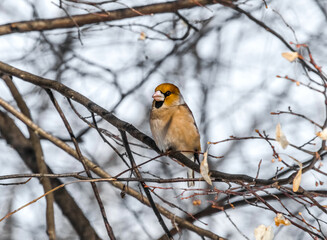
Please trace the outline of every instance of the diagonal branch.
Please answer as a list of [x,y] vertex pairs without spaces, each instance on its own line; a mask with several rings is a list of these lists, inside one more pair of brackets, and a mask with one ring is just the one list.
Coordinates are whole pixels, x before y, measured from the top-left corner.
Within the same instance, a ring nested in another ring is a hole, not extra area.
[[[140,181],[141,184],[146,195],[147,196],[151,206],[159,222],[166,234],[166,235],[170,240],[173,239],[173,238],[169,231],[160,214],[152,197],[149,189],[146,185],[144,181]],[[142,179],[142,176],[136,165],[136,164],[127,139],[126,132],[124,131],[120,131],[122,138],[127,154],[129,158],[135,174],[138,178]]]
[[[4,100],[0,98],[0,105],[19,119],[25,124],[36,132],[41,136],[49,140],[57,146],[78,160],[80,159],[77,152],[65,143],[51,135],[38,126],[29,119],[26,116],[19,112]],[[156,206],[160,213],[171,220],[175,221],[180,227],[185,228],[189,230],[212,239],[224,239],[210,231],[206,230],[195,225],[189,222],[169,211],[165,208],[157,204]],[[150,203],[147,197],[132,188],[128,187],[124,184],[118,181],[111,181],[110,184],[119,189],[125,192],[129,195],[133,197],[143,204],[150,206]],[[102,178],[108,178],[112,179],[111,175],[95,164],[84,156],[83,157],[86,164],[93,172]],[[1,110],[0,112],[0,118],[1,116]]]
[[[81,151],[75,136],[71,127],[61,108],[55,98],[50,89],[45,89],[59,114],[63,121],[66,128],[70,135],[74,145],[80,161],[82,164],[88,177],[92,178],[91,172],[85,162],[85,160],[82,155]],[[92,188],[100,209],[105,225],[108,235],[109,236],[111,240],[115,240],[116,239],[112,228],[107,218],[104,206],[97,187],[95,182],[91,182],[91,184]]]
[[[90,111],[96,113],[118,129],[125,131],[135,138],[142,142],[160,154],[162,154],[155,143],[151,138],[140,131],[132,125],[120,119],[110,112],[90,100],[90,99],[59,82],[44,78],[38,76],[18,69],[0,61],[0,71],[2,71],[38,86],[52,89],[73,100],[79,103],[85,107]],[[254,177],[242,174],[230,174],[217,171],[210,171],[211,175],[215,180],[235,182],[239,182],[240,181],[250,183],[254,183],[258,185],[268,185],[277,182],[280,184],[287,184],[291,182],[295,176],[296,173],[292,174],[288,177],[283,179],[257,179]],[[200,166],[189,159],[179,152],[173,152],[168,154],[169,156],[176,159],[183,164],[199,173],[200,171]]]
[[[248,12],[244,10],[236,5],[232,4],[231,4],[227,6],[242,14],[246,16],[252,21],[262,28],[269,32],[281,41],[290,51],[294,52],[296,51],[280,34],[270,27],[268,26],[263,22],[259,20],[252,15]],[[314,72],[314,73],[323,78],[324,78],[319,71],[318,71],[310,66],[309,65],[308,63],[301,59],[299,59],[299,61],[302,65],[302,66],[310,71]]]

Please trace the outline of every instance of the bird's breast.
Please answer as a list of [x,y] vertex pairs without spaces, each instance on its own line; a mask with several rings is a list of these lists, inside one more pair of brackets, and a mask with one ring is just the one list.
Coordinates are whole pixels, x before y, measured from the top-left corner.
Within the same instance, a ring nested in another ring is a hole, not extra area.
[[166,151],[170,149],[178,151],[200,151],[200,137],[193,116],[191,112],[187,106],[182,105],[174,107],[162,109],[153,109],[151,113],[150,120],[150,125],[153,136],[156,143],[161,151]]
[[166,142],[165,139],[167,132],[167,125],[169,121],[169,117],[165,111],[161,109],[154,109],[151,111],[150,120],[150,126],[153,137],[158,147],[161,151],[167,151],[169,147]]

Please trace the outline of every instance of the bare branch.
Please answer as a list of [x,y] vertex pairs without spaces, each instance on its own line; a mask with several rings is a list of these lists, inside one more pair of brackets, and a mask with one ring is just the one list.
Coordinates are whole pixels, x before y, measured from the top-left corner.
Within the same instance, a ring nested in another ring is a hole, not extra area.
[[0,35],[2,35],[20,32],[41,31],[57,29],[64,28],[72,28],[78,26],[80,27],[89,24],[97,23],[101,22],[112,21],[135,17],[147,15],[154,15],[154,14],[171,12],[174,13],[178,10],[219,3],[223,5],[228,5],[232,4],[232,0],[199,0],[195,1],[189,0],[182,0],[180,1],[175,1],[163,3],[149,5],[138,7],[131,8],[127,8],[111,11],[105,11],[96,12],[88,14],[77,15],[68,17],[57,18],[51,19],[45,19],[33,21],[29,21],[19,22],[2,25],[0,27]]

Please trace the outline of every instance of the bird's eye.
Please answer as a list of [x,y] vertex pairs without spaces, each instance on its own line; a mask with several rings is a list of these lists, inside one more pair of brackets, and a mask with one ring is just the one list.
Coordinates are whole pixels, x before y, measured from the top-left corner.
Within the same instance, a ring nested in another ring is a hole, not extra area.
[[167,98],[167,96],[171,95],[171,93],[172,92],[168,91],[164,94]]

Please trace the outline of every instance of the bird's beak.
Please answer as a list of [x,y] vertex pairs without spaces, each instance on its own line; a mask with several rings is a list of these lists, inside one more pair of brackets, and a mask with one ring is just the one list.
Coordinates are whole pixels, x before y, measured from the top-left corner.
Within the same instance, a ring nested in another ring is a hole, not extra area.
[[159,102],[164,101],[165,97],[164,94],[159,91],[157,91],[153,94],[152,98],[156,101]]

